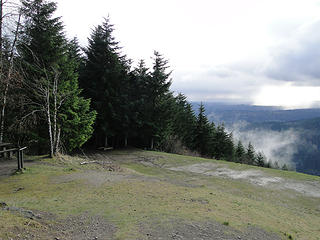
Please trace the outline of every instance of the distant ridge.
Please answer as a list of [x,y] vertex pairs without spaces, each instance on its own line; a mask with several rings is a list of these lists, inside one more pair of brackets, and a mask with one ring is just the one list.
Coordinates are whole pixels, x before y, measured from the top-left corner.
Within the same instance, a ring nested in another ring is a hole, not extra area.
[[[235,123],[241,121],[245,121],[249,123],[270,122],[283,122],[304,120],[316,118],[320,117],[320,108],[301,109],[285,110],[280,107],[268,106],[263,106],[247,105],[243,104],[239,105],[233,105],[229,104],[217,103],[204,102],[204,104],[209,120],[213,121],[216,123],[224,123],[227,125]],[[193,109],[197,112],[199,102],[192,102]]]

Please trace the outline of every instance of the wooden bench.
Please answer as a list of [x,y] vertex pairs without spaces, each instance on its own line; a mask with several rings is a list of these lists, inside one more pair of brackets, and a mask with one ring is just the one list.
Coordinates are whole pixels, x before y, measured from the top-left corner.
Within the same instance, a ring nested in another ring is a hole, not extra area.
[[109,150],[113,150],[113,147],[99,147],[98,150],[108,151]]
[[[12,149],[13,145],[12,143],[0,143],[0,152],[3,151],[7,150],[8,147],[11,147]],[[4,152],[0,154],[0,157],[8,158],[6,157],[11,158],[12,156],[12,152],[10,151],[6,152]]]
[[3,154],[4,157],[9,156],[10,159],[15,151],[17,154],[17,162],[18,170],[20,170],[24,169],[24,155],[23,151],[28,147],[12,147],[8,149],[6,148],[9,146],[13,146],[13,144],[5,143],[6,144],[2,143],[1,142],[0,147],[2,147],[2,150],[0,150],[0,154]]

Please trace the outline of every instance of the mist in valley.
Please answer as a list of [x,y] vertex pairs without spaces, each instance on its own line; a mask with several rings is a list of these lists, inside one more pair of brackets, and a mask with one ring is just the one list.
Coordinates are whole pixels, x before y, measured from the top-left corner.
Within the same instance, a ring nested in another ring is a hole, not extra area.
[[243,121],[242,121],[225,127],[230,133],[231,131],[236,142],[239,140],[243,143],[244,146],[248,146],[249,142],[251,142],[255,148],[256,152],[262,152],[266,157],[268,162],[275,163],[277,161],[280,167],[285,164],[295,171],[295,163],[293,160],[294,155],[298,152],[299,145],[304,144],[300,137],[300,132],[297,130],[291,129],[280,131],[270,130],[257,128],[253,129],[248,128],[248,123]]

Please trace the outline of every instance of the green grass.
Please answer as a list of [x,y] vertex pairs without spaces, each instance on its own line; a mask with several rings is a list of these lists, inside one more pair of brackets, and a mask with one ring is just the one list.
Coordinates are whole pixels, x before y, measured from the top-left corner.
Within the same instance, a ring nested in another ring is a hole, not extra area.
[[[104,216],[106,220],[114,224],[118,230],[116,234],[117,239],[140,239],[139,227],[141,223],[148,224],[155,220],[164,222],[168,219],[182,219],[188,221],[209,221],[213,220],[243,231],[250,225],[257,226],[268,231],[278,233],[284,240],[290,236],[294,239],[319,239],[320,233],[320,220],[319,199],[304,197],[295,193],[259,187],[246,182],[214,177],[209,177],[188,173],[171,171],[156,167],[149,167],[133,162],[121,162],[123,168],[129,168],[137,177],[133,179],[120,181],[108,182],[98,186],[92,185],[81,179],[63,182],[56,181],[59,177],[83,173],[87,170],[103,171],[98,165],[79,166],[80,159],[65,156],[63,161],[56,159],[52,160],[42,159],[45,164],[34,164],[23,173],[0,181],[0,200],[11,206],[54,213],[61,218],[71,215],[76,215],[86,212],[93,215],[98,214]],[[130,154],[159,157],[157,163],[172,166],[191,164],[202,162],[212,162],[222,164],[227,164],[229,168],[241,170],[246,169],[257,168],[233,163],[163,153],[138,151],[125,152],[117,151],[118,156]],[[26,219],[5,211],[0,211],[0,239],[8,239],[13,236],[14,228],[27,228],[36,231],[44,227],[40,224],[34,221],[27,226]],[[319,180],[319,178],[297,173],[258,168],[271,175],[300,180]],[[23,187],[23,190],[17,192],[13,190]]]

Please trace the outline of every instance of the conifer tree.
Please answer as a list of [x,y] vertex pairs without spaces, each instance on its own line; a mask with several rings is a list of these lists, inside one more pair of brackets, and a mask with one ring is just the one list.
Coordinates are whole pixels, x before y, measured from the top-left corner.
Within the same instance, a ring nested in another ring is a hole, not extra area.
[[216,130],[214,138],[215,138],[215,147],[214,145],[215,150],[214,157],[218,159],[232,160],[233,158],[233,154],[234,148],[233,143],[232,134],[228,134],[225,129],[224,125],[222,124],[217,127]]
[[182,141],[183,145],[187,147],[188,149],[193,150],[194,148],[193,141],[194,143],[193,134],[195,130],[196,118],[192,109],[192,108],[191,104],[187,102],[186,97],[186,96],[180,93],[175,98],[175,108],[174,112],[175,112],[173,120],[172,118],[173,126],[173,130],[175,135]]
[[131,124],[132,136],[134,137],[136,145],[144,147],[149,146],[149,138],[151,122],[151,118],[149,113],[152,108],[151,104],[149,101],[149,91],[147,85],[150,80],[150,73],[148,68],[147,68],[144,60],[140,60],[137,67],[134,70],[131,75],[130,85],[131,93],[131,101],[130,101],[133,105],[131,109],[132,119],[132,126]]
[[[53,16],[56,9],[56,3],[41,0],[24,0],[22,10],[24,22],[18,47],[25,78],[25,87],[24,91],[26,104],[23,107],[24,118],[33,116],[38,120],[33,136],[37,135],[39,140],[45,143],[49,142],[51,156],[59,152],[62,142],[66,143],[65,147],[69,150],[80,146],[90,137],[92,130],[91,126],[94,120],[95,116],[94,112],[90,112],[89,106],[90,102],[80,97],[80,89],[78,88],[77,61],[72,55],[76,52],[71,51],[71,46],[66,39],[63,32],[63,25],[59,18]],[[76,131],[72,135],[71,131]]]
[[[104,22],[96,27],[93,31],[89,40],[89,45],[85,51],[86,57],[84,66],[81,72],[80,81],[80,85],[84,90],[84,95],[92,100],[92,107],[98,114],[95,126],[95,130],[94,134],[96,145],[103,145],[107,147],[109,145],[115,145],[117,138],[124,135],[124,128],[128,129],[128,117],[123,107],[126,107],[128,103],[128,95],[127,91],[128,83],[128,61],[120,53],[120,48],[117,42],[113,36],[113,26],[107,17]],[[112,144],[107,140],[111,138]]]
[[245,150],[241,141],[238,141],[238,142],[235,152],[235,158],[236,162],[240,163],[244,163],[245,154]]
[[161,141],[155,143],[155,139],[162,140],[171,135],[171,130],[172,130],[170,125],[171,121],[173,104],[173,98],[172,94],[169,89],[171,85],[171,78],[170,80],[171,71],[167,71],[169,67],[168,62],[159,52],[155,51],[153,59],[153,68],[150,74],[149,80],[146,86],[149,91],[148,100],[150,104],[150,110],[147,117],[149,124],[148,128],[149,132],[150,142],[150,148],[153,149],[155,145],[161,145]]
[[196,124],[196,128],[194,140],[195,140],[195,148],[200,154],[204,156],[209,154],[210,151],[209,144],[211,140],[210,135],[210,126],[207,118],[205,114],[205,109],[203,103],[201,103],[199,107],[199,111]]
[[285,171],[288,171],[289,170],[287,165],[285,164],[284,164],[281,169]]
[[[276,169],[280,169],[279,163],[277,161],[273,161],[275,162],[271,165],[270,163],[270,169],[271,167]],[[270,161],[269,160],[269,162],[270,162]]]
[[255,157],[255,151],[253,145],[252,146],[251,142],[249,142],[246,153],[246,162],[247,164],[252,165],[254,164],[256,160]]
[[258,152],[256,158],[256,164],[257,166],[264,167],[265,165],[265,157],[262,152]]

